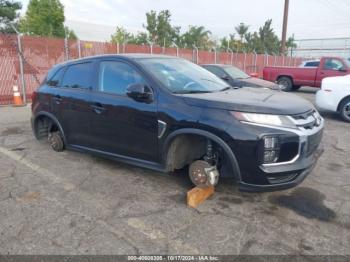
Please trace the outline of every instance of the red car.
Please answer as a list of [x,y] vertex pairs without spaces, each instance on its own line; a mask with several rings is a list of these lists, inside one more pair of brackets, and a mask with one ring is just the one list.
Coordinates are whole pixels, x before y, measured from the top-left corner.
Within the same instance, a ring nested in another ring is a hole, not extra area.
[[268,81],[277,82],[280,86],[283,91],[297,90],[302,86],[320,87],[322,79],[326,77],[335,76],[341,76],[345,75],[350,74],[350,70],[347,64],[343,59],[335,57],[322,57],[318,67],[303,68],[297,67],[265,67],[263,71],[263,79]]

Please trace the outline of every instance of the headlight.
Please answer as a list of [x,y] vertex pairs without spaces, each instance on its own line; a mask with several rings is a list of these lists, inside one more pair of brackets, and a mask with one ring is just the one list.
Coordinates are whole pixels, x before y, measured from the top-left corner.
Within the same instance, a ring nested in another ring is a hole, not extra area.
[[297,129],[297,126],[287,117],[289,116],[279,115],[261,114],[232,111],[233,112],[231,112],[234,117],[240,121],[248,122],[253,123],[271,126],[281,127],[292,128]]

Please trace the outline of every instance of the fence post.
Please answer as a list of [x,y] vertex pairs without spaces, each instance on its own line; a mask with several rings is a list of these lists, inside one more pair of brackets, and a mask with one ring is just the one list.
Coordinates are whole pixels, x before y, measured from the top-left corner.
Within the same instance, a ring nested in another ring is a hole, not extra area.
[[211,51],[214,51],[214,63],[217,64],[217,52],[215,47],[213,47],[212,46]]
[[193,63],[194,61],[194,51],[196,51],[196,61],[195,61],[197,65],[198,63],[199,57],[198,53],[198,49],[194,44],[193,47],[194,48],[193,51]]
[[147,41],[150,47],[150,53],[153,54],[153,42],[152,42],[148,40]]
[[273,65],[275,68],[276,64],[277,56],[275,52],[274,55],[274,63]]
[[121,53],[120,52],[120,46],[118,41],[117,43],[117,54]]
[[26,84],[24,76],[24,61],[22,49],[21,36],[19,32],[16,28],[11,22],[10,24],[9,24],[16,33],[17,37],[17,51],[19,59],[20,75],[21,80],[22,98],[24,104],[27,104],[26,89]]
[[254,71],[256,71],[257,67],[257,54],[255,50],[253,51],[254,55],[254,65],[253,63],[254,67]]
[[80,39],[77,40],[78,52],[78,57],[81,58],[81,46]]
[[236,50],[235,60],[235,64],[237,67],[238,61],[238,53],[239,49],[238,46]]
[[244,55],[243,69],[243,71],[246,71],[246,61],[247,55],[246,51],[243,51]]
[[284,66],[285,62],[285,57],[286,56],[282,55],[282,66]]
[[176,56],[179,57],[179,50],[178,46],[174,41],[173,44],[176,48]]
[[227,50],[231,55],[230,58],[230,62],[232,66],[233,64],[233,53],[232,49],[228,47]]
[[68,40],[66,34],[66,29],[65,32],[64,45],[65,57],[66,61],[69,60],[68,44]]
[[26,85],[24,75],[24,63],[23,58],[21,54],[23,54],[22,51],[21,37],[19,33],[17,33],[18,50],[19,54],[20,69],[22,93],[23,101],[24,104],[27,104],[26,89]]
[[269,56],[267,52],[265,52],[264,61],[264,67],[267,66],[268,66],[269,60]]

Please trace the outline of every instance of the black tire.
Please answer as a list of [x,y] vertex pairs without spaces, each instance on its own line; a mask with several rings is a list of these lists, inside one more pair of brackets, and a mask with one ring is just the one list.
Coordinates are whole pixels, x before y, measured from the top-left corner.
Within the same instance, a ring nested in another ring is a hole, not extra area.
[[350,122],[350,98],[349,98],[345,99],[345,100],[341,102],[339,109],[340,114],[345,121]]
[[292,88],[293,91],[296,91],[300,89],[302,87],[300,86],[295,86],[295,84]]
[[286,77],[280,77],[277,81],[277,83],[281,88],[282,91],[288,92],[292,90],[293,88],[293,83],[291,79],[292,78]]
[[62,152],[64,149],[64,143],[63,138],[60,132],[58,131],[54,132],[49,133],[48,137],[48,141],[52,149],[57,152]]

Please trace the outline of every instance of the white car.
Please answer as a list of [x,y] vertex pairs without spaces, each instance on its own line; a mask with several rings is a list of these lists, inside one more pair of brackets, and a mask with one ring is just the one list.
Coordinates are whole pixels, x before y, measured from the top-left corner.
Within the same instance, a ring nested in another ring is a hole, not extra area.
[[321,90],[317,91],[316,98],[316,105],[321,109],[335,112],[339,112],[344,120],[350,122],[350,74],[345,76],[329,77],[322,79]]

